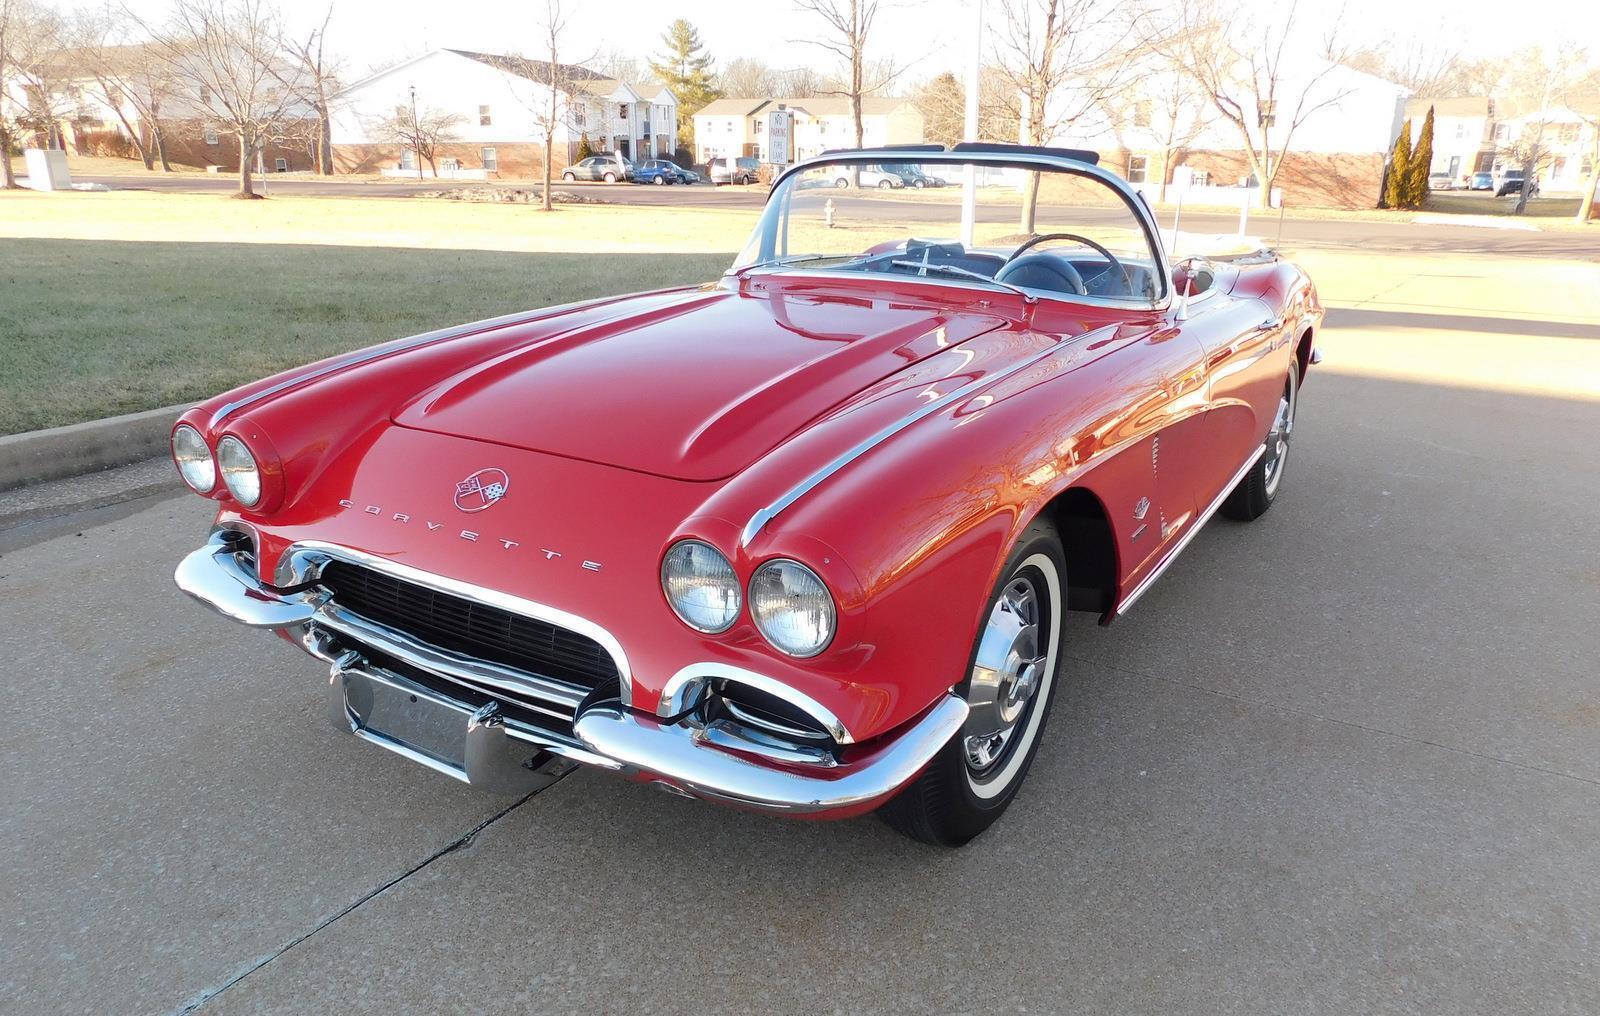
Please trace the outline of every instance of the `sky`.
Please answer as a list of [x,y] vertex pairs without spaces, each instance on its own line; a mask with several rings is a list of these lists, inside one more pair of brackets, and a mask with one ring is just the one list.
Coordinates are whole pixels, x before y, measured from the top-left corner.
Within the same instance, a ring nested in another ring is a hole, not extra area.
[[[659,49],[659,35],[673,18],[684,17],[697,27],[713,58],[720,63],[742,56],[757,57],[773,67],[813,66],[825,72],[833,66],[832,56],[802,41],[818,32],[819,18],[796,10],[789,0],[699,0],[569,0],[571,53],[578,56],[614,49],[643,58]],[[1409,36],[1451,41],[1465,56],[1496,55],[1525,46],[1560,39],[1586,39],[1600,49],[1600,0],[1539,0],[1525,17],[1508,17],[1506,0],[1446,0],[1445,4],[1400,0],[1345,0],[1343,7],[1314,1],[1303,5],[1309,19],[1338,20],[1356,43]],[[442,5],[435,0],[336,0],[330,41],[345,57],[352,76],[437,46],[536,55],[537,20],[544,9],[540,0],[510,3],[460,2]],[[906,68],[904,80],[916,81],[946,70],[962,71],[971,59],[973,0],[885,0],[869,57],[887,57]],[[326,8],[325,0],[279,0],[290,23],[306,28],[319,19]],[[163,0],[130,0],[129,7],[159,19]],[[1215,0],[1220,3],[1282,5],[1283,0]],[[988,17],[997,19],[1000,0],[987,0]],[[77,6],[83,0],[58,0],[59,7]]]

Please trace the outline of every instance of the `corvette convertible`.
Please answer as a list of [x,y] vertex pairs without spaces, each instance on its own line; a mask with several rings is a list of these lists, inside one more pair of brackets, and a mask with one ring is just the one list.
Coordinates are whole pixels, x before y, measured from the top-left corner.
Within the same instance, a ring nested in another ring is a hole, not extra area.
[[[747,245],[720,279],[701,285],[577,303],[446,328],[315,363],[220,395],[185,412],[172,431],[172,455],[186,484],[218,505],[211,537],[177,566],[178,586],[233,621],[272,631],[323,663],[330,714],[340,729],[454,779],[501,792],[528,791],[582,764],[697,798],[785,816],[844,817],[877,810],[900,832],[937,844],[962,845],[991,825],[1013,800],[1040,746],[1054,696],[1069,679],[1063,617],[1075,610],[1110,621],[1130,610],[1214,514],[1253,520],[1281,496],[1298,401],[1324,313],[1309,278],[1268,250],[1231,258],[1170,258],[1145,200],[1087,151],[974,144],[830,153],[789,168],[774,184]],[[930,191],[860,191],[839,200],[832,181],[887,161],[963,184]]]

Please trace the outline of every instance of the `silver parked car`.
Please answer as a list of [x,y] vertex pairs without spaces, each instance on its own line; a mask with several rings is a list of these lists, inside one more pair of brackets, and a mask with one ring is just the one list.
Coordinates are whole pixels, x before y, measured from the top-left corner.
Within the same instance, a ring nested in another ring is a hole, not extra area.
[[723,156],[711,158],[708,165],[709,178],[713,184],[751,184],[759,181],[760,161],[754,157],[732,157]]
[[631,181],[634,176],[634,167],[631,161],[623,156],[609,155],[592,156],[569,166],[562,172],[562,179],[566,181],[591,180],[608,182]]

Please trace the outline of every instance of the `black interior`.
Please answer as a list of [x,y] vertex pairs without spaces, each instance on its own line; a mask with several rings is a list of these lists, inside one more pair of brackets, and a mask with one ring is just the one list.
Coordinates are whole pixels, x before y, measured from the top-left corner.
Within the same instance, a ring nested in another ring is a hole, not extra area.
[[[939,243],[912,239],[899,249],[880,254],[869,255],[835,268],[893,274],[918,275],[920,265],[951,266],[1033,290],[1071,295],[1153,299],[1158,290],[1154,277],[1146,267],[1122,262],[1110,263],[1104,255],[1076,248],[1061,250],[1030,250],[1013,259],[984,250],[966,250],[959,242]],[[917,262],[915,266],[903,262]]]

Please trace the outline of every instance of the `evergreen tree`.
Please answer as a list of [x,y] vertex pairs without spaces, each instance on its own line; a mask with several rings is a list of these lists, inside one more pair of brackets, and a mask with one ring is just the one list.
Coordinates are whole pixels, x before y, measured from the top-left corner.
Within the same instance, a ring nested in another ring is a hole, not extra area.
[[1433,153],[1434,127],[1434,109],[1431,105],[1428,110],[1415,148],[1410,155],[1408,166],[1407,193],[1407,207],[1418,208],[1423,204],[1429,194],[1429,182]]
[[586,132],[580,135],[575,161],[581,161],[591,157],[594,153],[590,140]]
[[1411,152],[1411,122],[1408,118],[1404,123],[1391,151],[1389,171],[1385,182],[1384,203],[1386,207],[1399,209],[1406,206],[1408,198],[1407,183]]
[[687,146],[693,143],[693,115],[721,94],[715,88],[711,57],[706,52],[697,31],[687,20],[680,18],[671,23],[661,38],[666,51],[650,61],[650,68],[677,100],[678,106],[679,142]]

